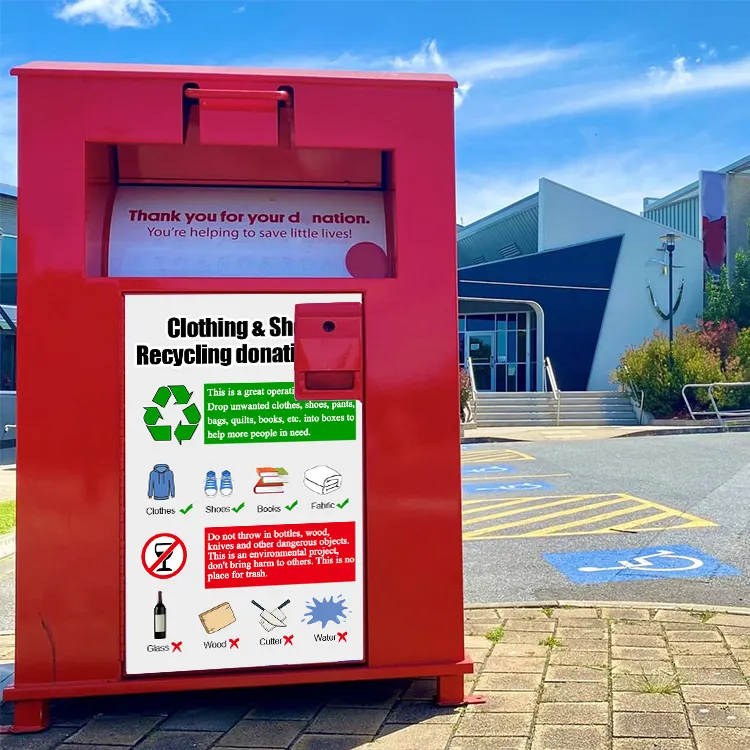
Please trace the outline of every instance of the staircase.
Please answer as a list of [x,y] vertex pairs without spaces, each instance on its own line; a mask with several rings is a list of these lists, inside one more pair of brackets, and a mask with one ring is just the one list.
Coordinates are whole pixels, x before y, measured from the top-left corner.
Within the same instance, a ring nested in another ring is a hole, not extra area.
[[[477,427],[546,426],[557,426],[557,403],[553,392],[510,393],[502,392],[478,392],[477,397]],[[626,394],[614,391],[560,392],[560,426],[592,426],[603,425],[630,426],[638,424],[636,411]]]

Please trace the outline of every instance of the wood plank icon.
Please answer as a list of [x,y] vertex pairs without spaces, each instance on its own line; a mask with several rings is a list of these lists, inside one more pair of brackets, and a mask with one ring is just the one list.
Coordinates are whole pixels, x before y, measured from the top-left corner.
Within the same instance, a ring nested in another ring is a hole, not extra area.
[[236,619],[232,609],[229,603],[225,602],[215,607],[200,614],[199,617],[204,628],[208,634],[212,634],[234,623]]

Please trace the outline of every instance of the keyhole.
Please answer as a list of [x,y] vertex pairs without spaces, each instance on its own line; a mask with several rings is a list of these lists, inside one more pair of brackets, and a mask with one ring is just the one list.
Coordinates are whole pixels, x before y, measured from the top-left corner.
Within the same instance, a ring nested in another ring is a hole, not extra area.
[[332,321],[325,321],[322,325],[323,330],[328,333],[329,333],[335,330],[335,323]]

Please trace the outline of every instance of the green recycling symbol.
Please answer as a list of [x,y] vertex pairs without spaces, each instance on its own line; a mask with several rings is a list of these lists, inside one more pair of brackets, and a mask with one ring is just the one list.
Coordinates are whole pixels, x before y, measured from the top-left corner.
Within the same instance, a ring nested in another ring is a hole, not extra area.
[[150,406],[144,407],[143,419],[151,436],[155,441],[164,442],[172,440],[172,425],[158,425],[163,418],[159,408],[165,408],[173,396],[176,405],[185,405],[182,411],[185,422],[181,419],[174,430],[174,436],[179,444],[191,439],[196,431],[201,417],[200,411],[195,404],[189,403],[193,394],[184,385],[160,386],[152,400],[157,406]]

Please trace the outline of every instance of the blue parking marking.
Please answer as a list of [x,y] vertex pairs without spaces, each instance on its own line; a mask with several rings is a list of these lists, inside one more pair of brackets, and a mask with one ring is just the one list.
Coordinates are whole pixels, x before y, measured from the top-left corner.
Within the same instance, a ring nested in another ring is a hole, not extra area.
[[575,584],[588,584],[671,578],[691,578],[724,577],[743,575],[741,571],[693,547],[685,545],[666,545],[657,547],[542,554],[543,558]]
[[465,496],[482,495],[493,493],[534,491],[539,490],[553,490],[554,488],[549,483],[539,480],[530,481],[500,482],[490,479],[486,482],[478,482],[475,484],[463,484],[463,492]]
[[469,478],[480,478],[484,476],[507,474],[515,473],[516,469],[512,466],[506,465],[487,463],[489,464],[471,464],[462,466],[462,476]]

